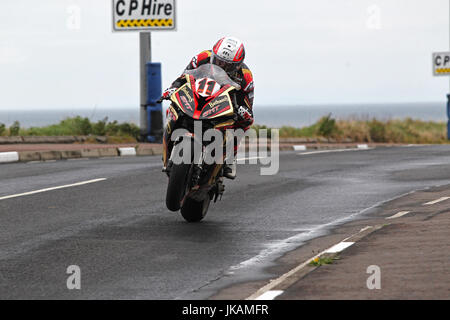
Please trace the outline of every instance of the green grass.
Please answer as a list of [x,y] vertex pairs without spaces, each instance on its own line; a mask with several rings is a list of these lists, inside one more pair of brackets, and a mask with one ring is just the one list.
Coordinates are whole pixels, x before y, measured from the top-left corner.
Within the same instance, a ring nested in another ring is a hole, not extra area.
[[2,124],[0,124],[0,135],[13,136],[90,136],[108,136],[108,141],[110,140],[114,142],[135,142],[139,136],[139,127],[134,124],[126,123],[119,123],[116,121],[109,122],[107,118],[96,122],[92,122],[87,118],[76,116],[77,117],[67,118],[61,121],[57,124],[41,127],[20,128],[20,122],[16,121],[11,127],[7,128]]

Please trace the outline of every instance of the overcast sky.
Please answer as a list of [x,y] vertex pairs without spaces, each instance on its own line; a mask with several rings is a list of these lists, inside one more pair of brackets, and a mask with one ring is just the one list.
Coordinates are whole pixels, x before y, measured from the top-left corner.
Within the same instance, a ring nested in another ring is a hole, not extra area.
[[[180,73],[194,54],[211,47],[222,36],[231,35],[241,38],[246,46],[246,62],[255,75],[255,105],[342,103],[368,103],[430,101],[444,101],[449,87],[449,77],[432,77],[431,55],[433,51],[447,51],[449,47],[449,0],[379,0],[254,1],[232,0],[222,1],[200,0],[177,0],[178,31],[172,32],[153,32],[152,46],[153,60],[163,64],[163,86],[167,87]],[[139,103],[139,42],[137,33],[111,33],[111,0],[0,0],[0,110],[10,109],[47,108],[136,107]]]

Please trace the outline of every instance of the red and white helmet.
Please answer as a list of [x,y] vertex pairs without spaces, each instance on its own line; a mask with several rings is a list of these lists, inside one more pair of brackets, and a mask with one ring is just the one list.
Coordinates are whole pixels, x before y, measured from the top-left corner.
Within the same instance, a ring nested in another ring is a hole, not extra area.
[[244,60],[245,56],[245,51],[243,43],[238,39],[234,37],[224,37],[217,42],[214,46],[212,52],[211,59],[211,63],[219,66],[227,72],[234,72],[238,70]]

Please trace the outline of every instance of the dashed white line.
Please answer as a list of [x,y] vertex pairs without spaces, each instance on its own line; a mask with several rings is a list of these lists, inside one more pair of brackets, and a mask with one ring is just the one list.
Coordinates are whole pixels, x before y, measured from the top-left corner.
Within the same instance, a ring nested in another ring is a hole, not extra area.
[[339,149],[327,150],[323,150],[307,152],[297,153],[297,155],[307,155],[312,154],[327,153],[338,152],[357,151],[364,151],[373,149],[375,148],[362,148],[364,149],[358,148],[350,148],[346,149]]
[[267,156],[265,157],[264,157],[260,156],[262,157],[256,156],[258,157],[254,157],[240,158],[236,159],[237,162],[240,162],[248,160],[252,160],[263,159],[268,158]]
[[[262,296],[266,293],[272,291],[282,291],[280,290],[271,290],[282,283],[288,278],[293,275],[297,272],[302,269],[315,259],[321,256],[326,253],[337,253],[342,251],[355,243],[356,242],[347,242],[343,241],[319,253],[313,257],[304,262],[277,278],[271,281],[267,284],[245,299],[248,300],[254,300]],[[356,233],[359,234],[364,231],[359,231],[361,232]],[[351,236],[352,237],[356,235],[356,234]]]
[[354,242],[345,242],[343,241],[333,246],[325,251],[325,253],[338,253],[344,250],[354,244]]
[[254,299],[256,300],[272,300],[283,293],[283,290],[270,290],[269,290],[258,297]]
[[36,194],[50,191],[55,190],[66,188],[79,186],[88,184],[103,181],[107,179],[105,178],[98,178],[100,179],[96,179],[85,181],[80,182],[72,184],[42,189],[23,193],[0,197],[0,200],[4,200],[18,197]]
[[430,205],[434,204],[450,199],[450,197],[442,197],[436,200],[431,201],[423,204],[424,205]]
[[401,217],[411,212],[409,211],[401,211],[391,216],[386,218],[387,219],[393,219]]

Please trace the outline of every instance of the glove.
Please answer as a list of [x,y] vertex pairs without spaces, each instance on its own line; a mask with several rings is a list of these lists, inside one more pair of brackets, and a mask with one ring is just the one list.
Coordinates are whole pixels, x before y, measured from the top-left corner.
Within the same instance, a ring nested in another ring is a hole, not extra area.
[[237,113],[243,120],[250,121],[252,118],[252,114],[250,110],[243,106],[241,106],[237,109]]
[[178,88],[170,87],[172,88],[167,88],[163,93],[160,100],[169,100],[171,96]]

